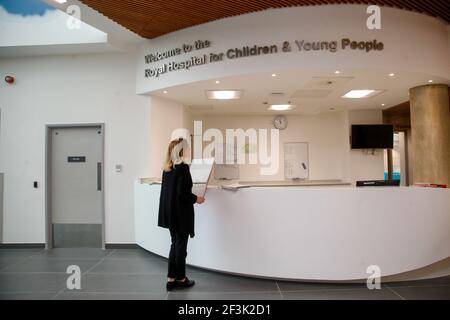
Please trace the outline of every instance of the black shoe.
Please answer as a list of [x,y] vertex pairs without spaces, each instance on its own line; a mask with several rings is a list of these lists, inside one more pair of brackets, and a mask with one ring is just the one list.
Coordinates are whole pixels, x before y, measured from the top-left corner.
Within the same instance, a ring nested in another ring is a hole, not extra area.
[[176,288],[177,286],[178,288],[178,283],[177,281],[173,281],[169,282],[169,280],[166,285],[166,289],[169,291],[170,291]]
[[186,276],[184,281],[177,280],[176,283],[177,281],[177,287],[180,288],[187,288],[191,287],[195,285],[195,281],[191,280],[189,280]]

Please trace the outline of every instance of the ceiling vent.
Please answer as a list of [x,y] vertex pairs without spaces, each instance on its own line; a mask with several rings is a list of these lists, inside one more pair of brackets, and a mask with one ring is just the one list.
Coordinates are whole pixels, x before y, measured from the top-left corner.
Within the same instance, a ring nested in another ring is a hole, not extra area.
[[191,111],[206,111],[213,110],[213,106],[211,105],[191,105],[186,108]]
[[323,89],[325,88],[335,90],[333,89],[337,89],[343,85],[354,79],[353,77],[314,77],[309,81],[307,82],[305,86],[300,89]]
[[301,89],[296,91],[292,94],[291,98],[322,98],[327,97],[331,92],[332,94],[333,90],[329,90],[313,89],[310,90],[306,89]]
[[347,83],[353,79],[353,77],[314,77],[305,84],[305,85],[294,92],[291,97],[294,98],[325,98],[334,91],[338,89],[343,85]]

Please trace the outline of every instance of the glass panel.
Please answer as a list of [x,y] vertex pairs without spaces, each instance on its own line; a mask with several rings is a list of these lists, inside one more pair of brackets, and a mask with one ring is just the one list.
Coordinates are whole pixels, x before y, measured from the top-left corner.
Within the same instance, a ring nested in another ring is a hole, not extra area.
[[[399,133],[394,133],[394,147],[392,151],[393,173],[393,179],[396,180],[401,180],[401,161],[400,138]],[[388,163],[387,150],[384,150],[384,179],[388,181]]]

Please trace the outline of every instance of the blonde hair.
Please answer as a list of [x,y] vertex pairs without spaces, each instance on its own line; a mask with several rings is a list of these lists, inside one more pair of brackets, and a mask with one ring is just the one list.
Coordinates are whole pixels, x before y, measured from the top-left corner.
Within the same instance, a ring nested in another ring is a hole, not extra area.
[[182,161],[180,161],[183,156],[183,149],[187,147],[187,141],[184,139],[180,137],[180,138],[174,140],[170,142],[167,151],[164,166],[164,171],[169,173],[172,169],[174,164],[180,163]]

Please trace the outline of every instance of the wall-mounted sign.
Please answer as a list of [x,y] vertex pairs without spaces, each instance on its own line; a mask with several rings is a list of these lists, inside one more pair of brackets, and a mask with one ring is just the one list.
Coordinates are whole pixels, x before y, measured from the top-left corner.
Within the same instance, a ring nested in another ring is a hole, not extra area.
[[68,160],[67,160],[69,163],[74,162],[78,163],[82,162],[86,162],[86,157],[84,156],[68,156]]
[[[325,51],[334,53],[340,50],[344,50],[361,51],[367,53],[384,50],[384,44],[376,40],[366,41],[360,41],[347,38],[344,38],[339,41],[309,41],[305,40],[285,41],[280,45],[275,44],[263,45],[252,45],[227,49],[223,52],[212,52],[196,56],[192,56],[188,59],[177,61],[172,60],[159,65],[149,67],[144,70],[146,78],[158,77],[169,72],[180,70],[188,70],[193,67],[212,63],[221,62],[227,59],[232,60],[246,57],[296,52]],[[180,56],[184,54],[211,47],[211,41],[207,40],[199,40],[192,44],[184,44],[179,47],[149,54],[144,57],[146,65],[149,65],[159,61]]]
[[179,55],[183,53],[188,53],[194,50],[204,49],[210,47],[211,43],[209,40],[204,41],[202,40],[197,40],[193,45],[189,44],[183,44],[182,46],[159,52],[149,54],[145,56],[145,59],[146,63],[150,63],[161,60]]

